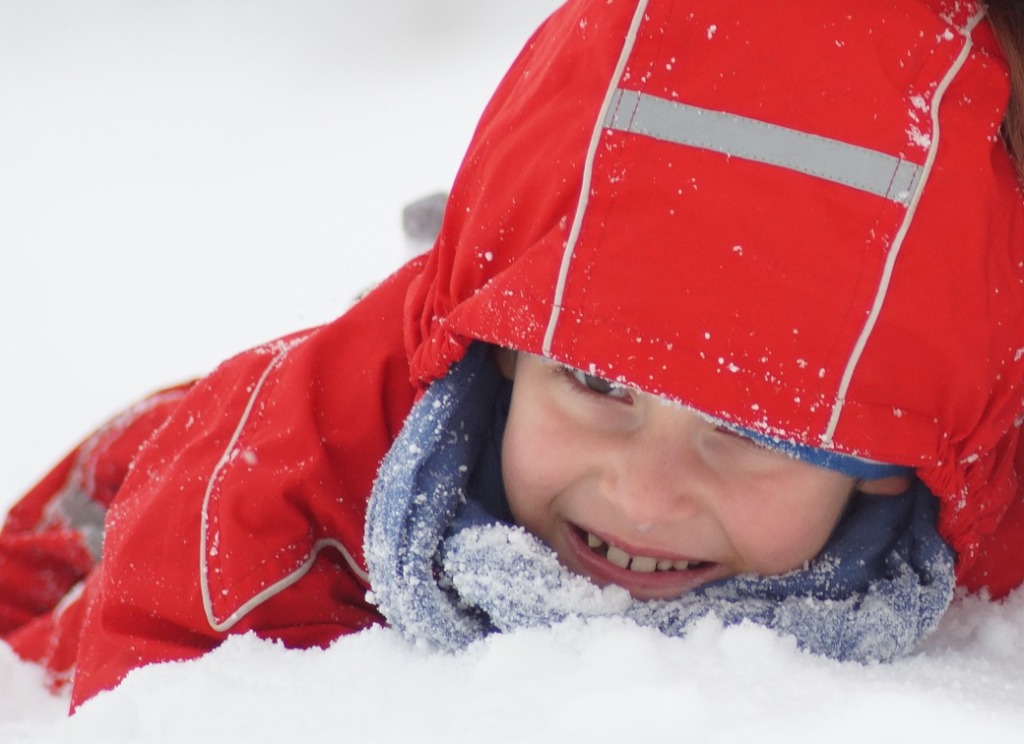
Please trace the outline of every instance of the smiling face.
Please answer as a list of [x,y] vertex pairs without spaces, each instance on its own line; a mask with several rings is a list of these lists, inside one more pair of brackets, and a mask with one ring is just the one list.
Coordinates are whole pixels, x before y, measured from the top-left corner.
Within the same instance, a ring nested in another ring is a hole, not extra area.
[[516,522],[550,545],[566,567],[602,585],[618,584],[640,599],[672,598],[710,581],[741,573],[772,575],[798,568],[820,552],[840,517],[855,487],[874,493],[898,492],[905,484],[890,480],[862,483],[757,444],[685,408],[532,355],[500,352],[499,364],[514,378],[512,402],[502,447],[502,471],[509,505]]

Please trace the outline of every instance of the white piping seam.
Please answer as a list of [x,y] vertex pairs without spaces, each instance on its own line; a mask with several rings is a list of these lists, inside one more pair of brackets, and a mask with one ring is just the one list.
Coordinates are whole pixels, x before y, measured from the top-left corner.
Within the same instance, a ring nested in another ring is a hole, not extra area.
[[256,400],[266,380],[272,371],[281,363],[291,350],[290,346],[278,352],[270,361],[255,386],[232,435],[221,457],[213,469],[207,483],[202,506],[200,532],[200,585],[205,614],[212,629],[221,632],[237,622],[237,618],[226,625],[219,623],[214,616],[208,580],[207,548],[208,514],[209,504],[217,477],[230,460],[241,433],[250,416]]
[[369,585],[369,578],[345,547],[339,541],[327,538],[319,540],[314,544],[309,556],[295,571],[255,595],[221,622],[217,620],[213,611],[208,579],[207,548],[208,509],[216,479],[225,466],[232,460],[231,455],[251,414],[262,387],[272,371],[280,365],[290,352],[308,337],[304,336],[291,342],[273,357],[259,378],[228,444],[208,479],[202,506],[200,531],[200,586],[204,610],[209,625],[215,632],[225,632],[252,610],[299,580],[309,571],[323,547],[334,547],[342,556],[350,568],[360,579]]
[[968,23],[961,32],[967,40],[959,55],[938,85],[932,102],[931,115],[933,137],[917,188],[910,202],[887,258],[873,304],[844,371],[830,419],[821,440],[822,447],[830,447],[845,405],[845,399],[861,357],[874,330],[887,295],[895,265],[929,179],[937,156],[941,135],[939,116],[942,100],[947,90],[966,63],[974,45],[971,34],[987,13],[983,7]]
[[542,354],[547,357],[551,356],[554,335],[559,321],[569,269],[588,205],[593,175],[593,166],[601,136],[605,128],[604,123],[626,65],[635,43],[640,24],[644,16],[649,0],[640,0],[630,25],[623,47],[595,125],[591,138],[584,167],[580,195],[572,226],[564,249],[552,303],[552,308],[542,345]]
[[332,547],[340,553],[351,570],[363,581],[369,586],[370,582],[367,573],[360,568],[353,557],[343,545],[335,539],[326,538],[315,542],[307,560],[294,571],[255,595],[222,621],[218,622],[213,619],[212,612],[208,612],[208,619],[212,629],[218,632],[224,632],[228,630],[254,609],[294,584],[307,574],[314,564],[316,559],[323,548]]

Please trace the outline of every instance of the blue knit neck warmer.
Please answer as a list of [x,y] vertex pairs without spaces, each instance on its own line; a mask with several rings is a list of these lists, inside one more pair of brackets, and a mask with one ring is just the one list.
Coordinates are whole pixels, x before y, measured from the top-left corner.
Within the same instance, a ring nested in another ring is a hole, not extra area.
[[805,568],[775,577],[741,575],[714,582],[673,600],[636,601],[621,587],[600,587],[562,567],[551,549],[521,528],[494,518],[466,493],[492,427],[495,400],[502,382],[483,344],[475,344],[445,378],[434,383],[415,406],[380,469],[368,508],[365,547],[374,600],[391,625],[410,636],[454,651],[492,632],[550,625],[570,617],[619,615],[672,636],[682,636],[694,620],[712,613],[727,625],[749,620],[793,636],[802,648],[836,659],[863,661],[892,659],[907,652],[935,626],[954,594],[953,553],[936,532],[936,500],[920,485],[899,497],[856,497],[823,552]]

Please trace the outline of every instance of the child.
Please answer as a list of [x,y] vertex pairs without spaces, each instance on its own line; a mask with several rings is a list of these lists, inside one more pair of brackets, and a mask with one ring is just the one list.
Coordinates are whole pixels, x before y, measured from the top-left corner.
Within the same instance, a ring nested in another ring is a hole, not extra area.
[[335,322],[242,353],[199,382],[158,394],[90,437],[12,510],[0,541],[1,630],[15,650],[73,683],[73,706],[112,686],[137,665],[201,655],[231,633],[252,632],[298,647],[316,646],[380,622],[452,649],[493,631],[616,612],[675,635],[708,611],[731,623],[750,619],[792,634],[804,648],[842,659],[888,659],[912,649],[950,603],[954,584],[1000,597],[1024,580],[1024,513],[1015,470],[1024,370],[1024,205],[1008,143],[1021,155],[1019,110],[1007,115],[1008,65],[1019,72],[1020,11],[1011,3],[992,9],[1010,64],[981,5],[947,0],[868,1],[851,6],[684,0],[571,0],[539,28],[485,110],[451,194],[438,241]]

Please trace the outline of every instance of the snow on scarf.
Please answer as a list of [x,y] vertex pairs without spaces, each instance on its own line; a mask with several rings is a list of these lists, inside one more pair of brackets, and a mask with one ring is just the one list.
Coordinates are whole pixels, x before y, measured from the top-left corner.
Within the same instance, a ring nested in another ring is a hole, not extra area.
[[920,485],[901,497],[857,497],[821,554],[805,568],[770,578],[743,574],[711,583],[673,600],[635,600],[619,586],[602,588],[562,567],[551,549],[523,529],[495,519],[467,494],[467,486],[492,429],[496,398],[502,382],[483,344],[475,344],[445,378],[434,383],[415,406],[381,467],[369,505],[365,541],[373,598],[391,625],[410,636],[454,651],[492,632],[551,625],[570,617],[620,615],[669,635],[682,636],[694,620],[712,613],[727,625],[749,620],[792,636],[806,650],[840,660],[888,660],[905,653],[934,628],[953,595],[953,553],[936,532],[935,499]]

